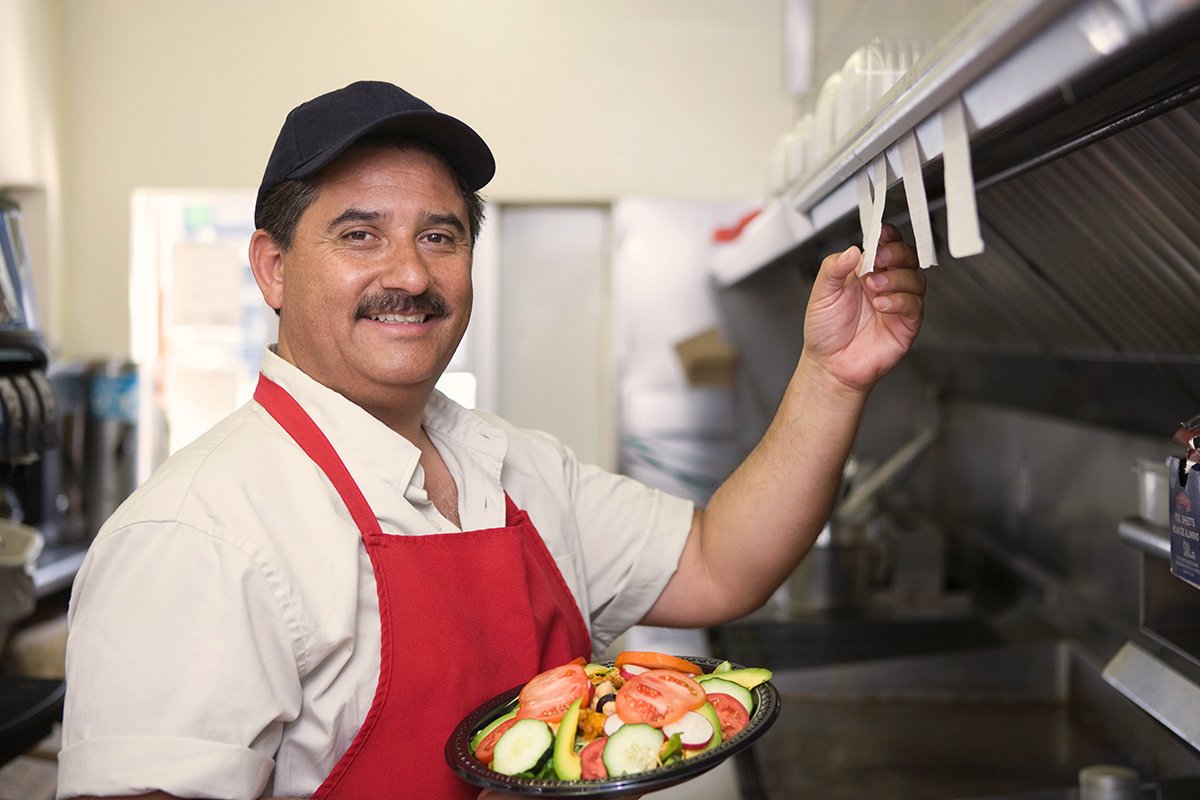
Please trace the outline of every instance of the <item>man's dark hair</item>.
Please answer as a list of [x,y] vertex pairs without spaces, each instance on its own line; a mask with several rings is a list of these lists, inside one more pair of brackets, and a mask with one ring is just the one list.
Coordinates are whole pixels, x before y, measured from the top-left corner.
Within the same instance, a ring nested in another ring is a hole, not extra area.
[[[320,173],[310,177],[285,181],[272,189],[264,199],[260,211],[260,227],[267,232],[281,249],[286,252],[292,247],[295,231],[301,216],[316,198],[320,177]],[[466,206],[472,248],[477,240],[485,216],[482,196],[470,187],[464,178],[447,164],[454,177],[461,196]],[[432,154],[446,162],[436,148],[420,140],[400,138],[384,133],[365,136],[350,149],[373,145],[393,146],[405,150],[418,150]]]

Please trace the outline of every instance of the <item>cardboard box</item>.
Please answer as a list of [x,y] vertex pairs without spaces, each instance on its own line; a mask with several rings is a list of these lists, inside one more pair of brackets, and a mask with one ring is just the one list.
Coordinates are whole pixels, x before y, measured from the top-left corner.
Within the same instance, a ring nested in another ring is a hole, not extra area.
[[677,343],[675,349],[686,374],[689,383],[698,386],[708,386],[729,387],[734,384],[737,364],[737,353],[723,338],[717,329],[711,328],[702,333]]

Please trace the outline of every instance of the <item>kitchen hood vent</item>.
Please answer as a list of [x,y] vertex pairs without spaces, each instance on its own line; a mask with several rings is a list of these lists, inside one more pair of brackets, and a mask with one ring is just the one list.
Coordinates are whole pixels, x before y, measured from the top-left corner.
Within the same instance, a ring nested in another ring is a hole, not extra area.
[[[1200,407],[1200,103],[1194,101],[1063,157],[982,190],[977,199],[986,251],[958,261],[939,248],[939,265],[929,274],[926,322],[912,357],[917,368],[952,396],[1020,407],[1165,439],[1178,422]],[[944,238],[945,214],[934,214],[935,237]]]
[[[928,325],[922,334],[922,346],[942,349],[1089,359],[1172,360],[1200,354],[1200,103],[1194,102],[978,193],[977,202],[987,248],[983,254],[958,261],[943,251],[929,282]],[[935,230],[945,216],[935,215]]]
[[[938,264],[929,271],[926,324],[911,356],[913,366],[949,396],[1015,406],[1158,437],[1168,436],[1179,422],[1200,410],[1200,5],[1184,3],[1170,25],[1095,64],[1092,69],[972,138],[971,153],[984,252],[959,260],[949,255],[940,157],[923,166]],[[744,357],[744,368],[757,394],[772,398],[794,364],[795,348],[779,339],[795,336],[808,285],[823,255],[863,241],[858,208],[850,202],[842,211],[757,268],[726,280],[714,269],[730,338]],[[902,184],[892,184],[883,214],[913,241]]]

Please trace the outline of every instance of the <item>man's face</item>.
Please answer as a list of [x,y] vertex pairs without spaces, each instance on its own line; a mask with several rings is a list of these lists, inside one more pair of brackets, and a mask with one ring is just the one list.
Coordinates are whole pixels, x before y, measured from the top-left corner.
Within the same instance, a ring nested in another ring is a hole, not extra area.
[[291,249],[275,258],[277,278],[260,281],[267,303],[280,309],[279,354],[324,385],[344,395],[383,419],[395,403],[427,395],[456,350],[468,323],[472,301],[471,271],[472,253],[467,209],[449,168],[437,157],[423,151],[371,146],[349,152],[325,170],[320,179],[318,196],[299,219]]

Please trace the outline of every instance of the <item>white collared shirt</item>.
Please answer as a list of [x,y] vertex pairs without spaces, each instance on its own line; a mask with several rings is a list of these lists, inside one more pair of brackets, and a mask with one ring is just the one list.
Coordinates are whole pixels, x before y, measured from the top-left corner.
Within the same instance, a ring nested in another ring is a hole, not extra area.
[[[74,585],[68,621],[67,690],[58,795],[118,795],[160,790],[179,796],[259,797],[263,794],[307,796],[316,789],[352,740],[373,700],[379,664],[379,613],[372,567],[349,513],[328,480],[259,404],[252,401],[171,458],[117,510],[95,539]],[[505,523],[504,491],[529,513],[584,615],[596,654],[647,612],[675,570],[691,523],[692,503],[585,464],[551,436],[522,430],[434,394],[423,422],[457,483],[462,530],[493,528]],[[425,495],[418,449],[361,409],[269,351],[264,354],[263,372],[299,401],[337,450],[387,534],[416,535],[454,530]]]

